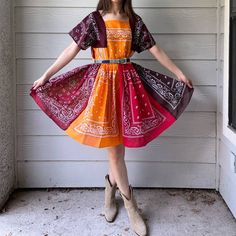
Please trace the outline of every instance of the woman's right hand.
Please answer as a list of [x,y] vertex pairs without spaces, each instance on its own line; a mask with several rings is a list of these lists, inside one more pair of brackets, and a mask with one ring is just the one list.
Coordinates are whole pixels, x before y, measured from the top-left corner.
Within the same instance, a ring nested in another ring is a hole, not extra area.
[[42,75],[39,79],[35,80],[31,89],[35,89],[34,90],[38,88],[38,87],[43,85],[47,82],[49,78],[43,75],[43,77]]

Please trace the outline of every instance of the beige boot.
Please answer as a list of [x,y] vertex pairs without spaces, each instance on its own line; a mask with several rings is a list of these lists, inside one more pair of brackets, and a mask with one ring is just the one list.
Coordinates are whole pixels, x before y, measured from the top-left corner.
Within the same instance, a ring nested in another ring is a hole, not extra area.
[[147,234],[147,229],[146,225],[144,221],[139,213],[137,203],[135,198],[133,194],[133,189],[131,185],[129,185],[130,193],[131,196],[130,199],[126,199],[128,198],[119,190],[119,193],[120,195],[123,199],[125,208],[126,208],[131,226],[131,227],[137,235],[142,236],[146,236]]
[[112,222],[114,221],[118,211],[118,208],[115,199],[115,195],[117,187],[117,185],[116,183],[112,185],[109,179],[109,176],[108,173],[105,177],[105,199],[104,210],[105,218],[107,221],[108,222]]

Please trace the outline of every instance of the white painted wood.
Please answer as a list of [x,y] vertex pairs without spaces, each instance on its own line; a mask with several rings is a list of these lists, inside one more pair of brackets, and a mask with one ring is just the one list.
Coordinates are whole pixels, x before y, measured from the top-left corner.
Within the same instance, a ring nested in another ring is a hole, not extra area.
[[[180,0],[176,1],[170,0],[134,0],[133,4],[137,13],[141,15],[157,42],[192,81],[196,88],[192,100],[183,115],[177,120],[175,124],[146,146],[138,149],[126,148],[126,157],[128,164],[130,179],[133,186],[148,187],[174,187],[215,188],[216,179],[215,170],[217,91],[217,29],[217,0]],[[106,150],[83,145],[69,137],[35,105],[27,93],[31,85],[54,61],[66,46],[70,44],[72,40],[68,33],[75,24],[96,7],[97,0],[86,1],[64,0],[59,1],[51,0],[16,0],[14,10],[15,16],[16,90],[17,102],[16,106],[17,114],[17,153],[18,187],[92,187],[104,186],[104,176],[107,171],[107,159]],[[151,56],[150,52],[146,51],[140,54],[134,54],[133,60],[143,66],[168,75],[174,76]],[[92,63],[90,50],[80,52],[74,60],[55,75],[60,74],[80,65]],[[87,177],[88,172],[94,173],[93,177]]]
[[224,65],[224,34],[220,34],[219,39],[219,45],[220,49],[219,47],[220,51],[219,55],[219,59]]
[[224,33],[224,7],[222,3],[224,1],[220,0],[218,2],[218,15],[217,22],[218,26],[217,43],[217,65],[218,69],[217,74],[217,114],[216,112],[217,118],[217,125],[216,156],[216,188],[219,192],[220,188],[221,173],[220,162],[220,151],[219,153],[220,145],[220,139],[222,132],[222,122],[223,102],[223,59],[222,61],[223,55],[223,49],[222,45],[223,43],[222,36]]
[[[219,62],[219,67],[218,72],[219,70],[219,75],[218,86],[222,87],[223,89],[223,75],[224,71],[223,73],[224,69],[224,62],[225,61],[221,60]],[[220,98],[223,100],[223,97]]]
[[220,138],[220,142],[222,142],[225,146],[224,148],[228,151],[226,152],[225,153],[229,152],[227,153],[230,153],[230,155],[224,156],[223,158],[229,157],[228,158],[231,156],[231,153],[234,153],[235,155],[236,151],[236,146],[233,145],[232,142],[231,142],[227,139],[228,138],[221,134]]
[[216,141],[217,139],[216,146],[216,190],[219,190],[219,182],[220,178],[219,171],[219,138],[220,134],[219,131],[220,129],[218,123],[219,125],[218,119],[217,117],[219,113],[219,109],[220,97],[219,98],[220,93],[219,80],[220,80],[219,75],[220,77],[220,68],[219,70],[220,64],[220,46],[221,48],[220,41],[221,43],[220,36],[220,31],[222,27],[221,12],[222,14],[220,2],[219,0],[217,3],[217,46],[216,50],[217,58],[217,103],[216,120],[217,118],[216,127]]
[[[104,187],[104,177],[108,170],[108,161],[84,162],[52,162],[18,162],[19,188],[28,187]],[[127,161],[127,167],[129,175],[129,180],[132,184],[133,187],[173,187],[210,188],[214,188],[215,184],[214,176],[215,168],[214,164],[173,163],[155,162],[147,162],[143,161],[139,162],[131,162]],[[91,174],[93,175],[88,175],[88,169]]]
[[[184,112],[174,124],[161,134],[165,136],[186,137],[215,137],[216,133],[215,132],[215,112]],[[18,111],[17,135],[65,135],[64,131],[53,122],[43,111],[33,110],[28,110],[24,111]]]
[[224,142],[225,141],[221,141],[220,144],[220,192],[224,199],[226,203],[229,207],[235,218],[236,218],[236,201],[235,203],[236,195],[236,181],[235,162],[236,152],[231,153],[233,152],[229,149],[231,149],[232,143],[229,148]]
[[218,0],[220,1],[220,5],[221,7],[225,6],[225,0]]
[[[187,108],[186,107],[186,111],[216,111],[217,101],[216,86],[195,86],[195,91],[189,104]],[[30,88],[33,85],[29,84],[31,85],[17,85],[17,110],[26,110],[31,109],[38,110],[40,109],[33,99],[29,96],[29,92]]]
[[227,174],[228,170],[222,169],[221,168],[220,175],[220,194],[221,194],[223,198],[230,210],[234,217],[235,219],[236,217],[236,206],[235,202],[236,196],[236,182],[233,182],[229,175]]
[[[216,61],[212,60],[174,60],[175,64],[182,69],[187,76],[192,79],[194,85],[198,86],[199,85],[212,85],[210,86],[216,85],[216,78],[217,74],[216,65]],[[19,59],[16,61],[17,75],[17,84],[32,84],[37,77],[40,77],[46,70],[56,59]],[[158,61],[154,59],[148,60],[142,60],[134,59],[133,62],[137,63],[152,70],[155,70],[173,77],[175,77],[175,75],[163,67]],[[65,67],[55,74],[55,76],[65,72],[79,66],[91,63],[91,59],[74,59],[67,65]],[[202,76],[206,74],[208,76]]]
[[217,150],[218,157],[218,161],[217,165],[219,166],[219,157],[220,159],[219,154],[219,145],[220,147],[219,143],[221,139],[222,135],[222,118],[223,120],[222,115],[222,113],[220,112],[218,112],[217,117],[217,121],[218,129],[219,137],[220,138],[216,139],[216,143],[218,146],[216,152]]
[[234,182],[236,185],[236,168],[235,170],[236,153],[229,149],[223,141],[221,139],[220,144],[221,142],[220,149],[220,165],[223,170],[227,171],[227,174],[233,183]]
[[220,8],[220,20],[219,18],[220,22],[220,29],[219,33],[224,33],[224,10],[225,12],[224,6]]
[[[133,7],[139,7],[143,8],[147,7],[181,7],[179,8],[186,7],[216,7],[216,0],[200,0],[196,1],[182,0],[175,1],[171,0],[158,0],[160,1],[152,0],[137,0],[133,1]],[[18,6],[27,6],[48,7],[85,7],[83,8],[92,7],[96,7],[98,1],[96,0],[83,1],[71,0],[53,0],[47,1],[49,0],[15,0],[15,5]]]
[[[218,111],[221,112],[222,115],[223,109],[223,101],[222,100],[224,99],[219,99],[218,107]],[[218,94],[219,98],[223,98],[223,89],[221,86],[218,90]]]
[[[164,49],[165,49],[169,56],[174,59],[216,59],[216,54],[215,50],[216,44],[216,35],[184,35],[174,34],[169,35],[165,34],[166,35],[153,35],[157,43]],[[16,34],[16,58],[54,58],[58,56],[64,48],[68,46],[72,42],[72,38],[67,34],[34,34]],[[135,53],[131,58],[136,58],[149,59],[154,57],[147,50],[139,54]],[[81,50],[76,57],[83,58],[91,58],[91,50]]]
[[[150,32],[159,34],[164,33],[216,33],[216,26],[215,22],[216,16],[216,12],[215,8],[204,8],[206,9],[192,8],[185,9],[179,8],[158,8],[160,9],[150,8],[144,9],[140,8],[135,11],[143,18],[145,23],[150,30]],[[79,22],[88,14],[93,10],[89,8],[34,8],[28,7],[26,8],[16,8],[16,32],[59,33],[66,33]]]
[[[180,137],[177,139],[173,137],[160,136],[144,147],[136,149],[130,148],[126,148],[126,160],[135,161],[144,161],[148,162],[151,161],[174,162],[199,163],[215,163],[215,138],[188,138]],[[50,160],[57,161],[84,160],[82,161],[108,160],[106,149],[95,150],[93,147],[83,145],[67,136],[37,136],[25,135],[19,137],[17,145],[18,154],[17,155],[17,160],[30,160],[34,161],[38,160],[43,161]]]
[[220,48],[220,53],[219,58],[222,59],[224,58],[224,34],[220,34],[219,39],[220,41],[219,42],[220,46],[219,44]]

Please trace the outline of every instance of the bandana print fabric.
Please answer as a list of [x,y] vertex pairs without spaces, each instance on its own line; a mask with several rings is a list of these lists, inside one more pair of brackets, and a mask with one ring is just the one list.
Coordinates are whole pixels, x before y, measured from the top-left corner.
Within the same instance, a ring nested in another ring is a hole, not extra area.
[[[127,147],[143,147],[157,137],[175,122],[183,112],[191,99],[194,89],[189,87],[184,83],[176,79],[144,67],[133,62],[122,64],[113,63],[109,64],[93,63],[78,67],[65,73],[50,79],[36,90],[31,89],[30,94],[35,101],[44,112],[69,136],[75,140],[83,144],[99,148],[113,146],[121,144]],[[70,32],[70,36],[84,49],[91,47],[92,57],[95,59],[115,59],[132,57],[134,50],[132,50],[132,44],[139,39],[140,45],[136,47],[136,52],[141,52],[153,46],[156,42],[148,30],[145,24],[140,23],[138,30],[140,30],[133,35],[129,20],[104,20],[106,33],[107,47],[93,47],[96,43],[99,35],[96,29],[96,24],[91,18],[87,18],[87,27],[90,31],[89,35],[86,32],[86,25],[80,23]]]
[[92,13],[91,13],[88,15],[72,29],[69,33],[69,34],[76,43],[80,49],[85,50],[89,47],[93,45],[99,40],[100,40],[100,35],[97,28],[96,21]]

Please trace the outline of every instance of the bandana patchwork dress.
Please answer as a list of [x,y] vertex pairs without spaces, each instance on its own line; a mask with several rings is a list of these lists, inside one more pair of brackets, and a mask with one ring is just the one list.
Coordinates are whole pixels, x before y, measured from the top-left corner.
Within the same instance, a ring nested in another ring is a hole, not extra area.
[[[30,89],[30,95],[42,110],[70,137],[83,144],[99,148],[113,146],[121,144],[127,147],[142,147],[158,136],[175,122],[182,113],[190,101],[194,90],[193,88],[189,88],[186,84],[176,79],[144,67],[131,61],[123,64],[117,63],[103,64],[105,63],[93,63],[77,67],[67,72],[49,79],[46,83],[35,90]],[[106,39],[106,47],[99,45],[103,40],[99,41],[99,35],[94,25],[97,24],[90,14],[68,33],[83,51],[91,46],[92,59],[113,59],[128,58],[132,57],[134,51],[141,52],[153,46],[156,42],[144,24],[137,24],[140,26],[139,33],[134,34],[131,27],[129,20],[107,20],[103,21]],[[133,44],[135,39],[139,46],[134,50]]]

